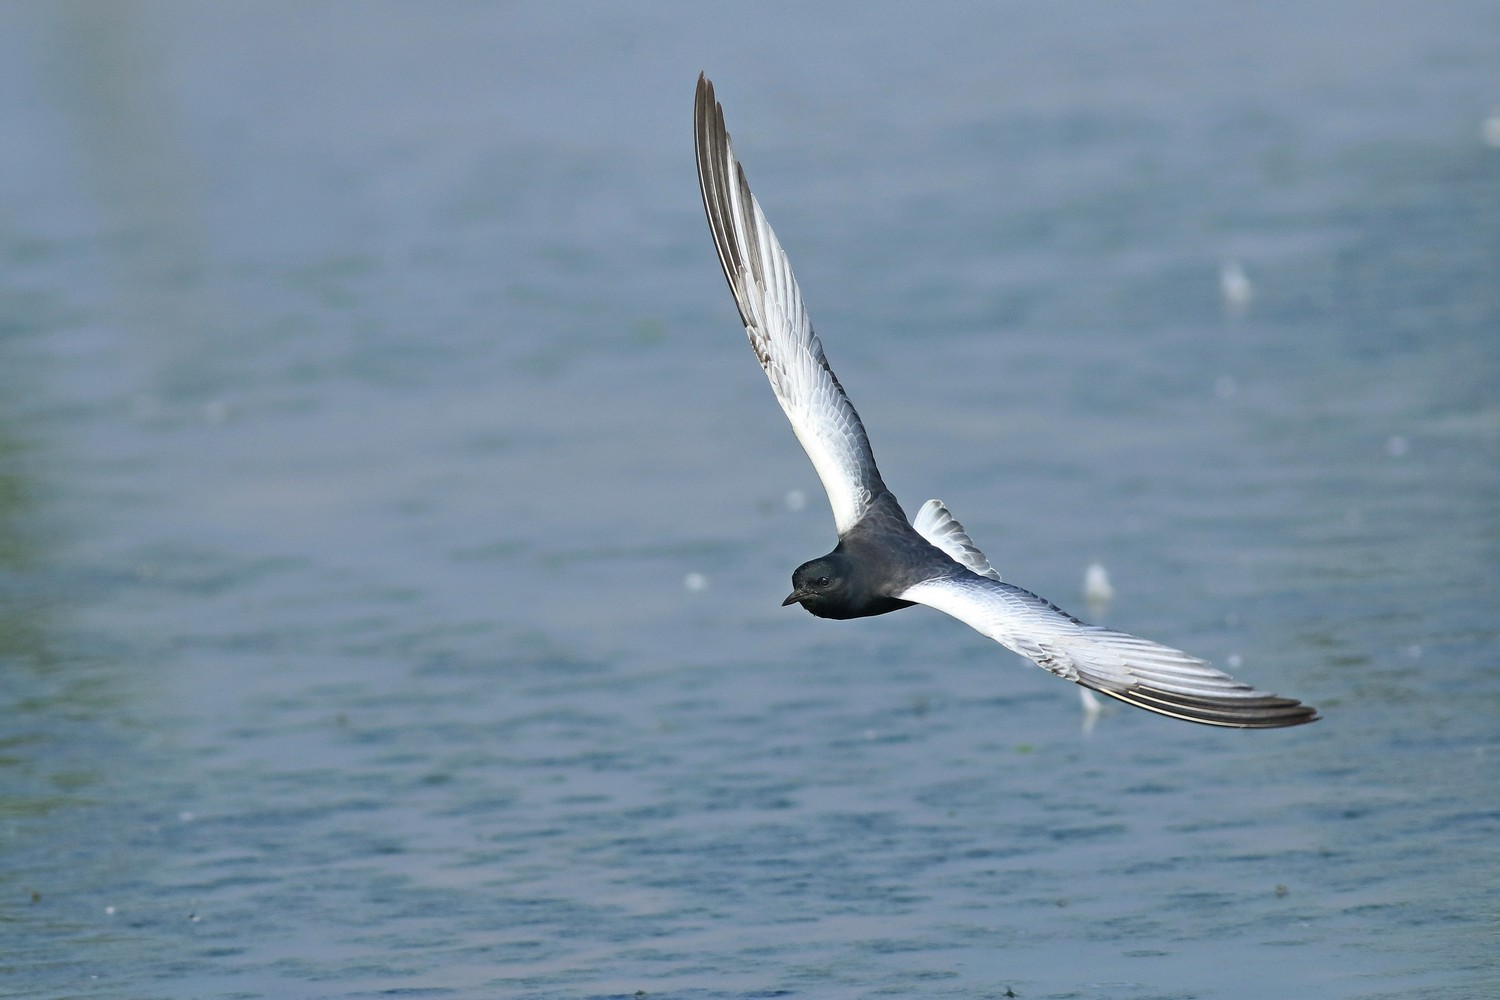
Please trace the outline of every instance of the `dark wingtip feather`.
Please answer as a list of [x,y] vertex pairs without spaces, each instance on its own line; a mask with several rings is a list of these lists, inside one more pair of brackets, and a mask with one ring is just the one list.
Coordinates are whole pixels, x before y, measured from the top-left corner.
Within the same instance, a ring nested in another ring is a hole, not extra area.
[[1295,700],[1272,695],[1238,698],[1209,699],[1140,687],[1134,687],[1122,692],[1092,688],[1100,693],[1142,709],[1173,718],[1206,725],[1230,728],[1265,729],[1290,727],[1318,721],[1321,717],[1315,708]]
[[730,139],[724,120],[722,106],[716,101],[713,83],[700,71],[695,97],[694,118],[695,154],[704,209],[719,259],[743,322],[748,326],[753,320],[746,306],[747,290],[741,287],[742,273],[746,267],[738,243],[734,237],[733,211],[729,192],[731,183],[742,187],[744,202],[749,205],[749,194],[742,167],[732,179],[728,172],[731,159],[728,150]]

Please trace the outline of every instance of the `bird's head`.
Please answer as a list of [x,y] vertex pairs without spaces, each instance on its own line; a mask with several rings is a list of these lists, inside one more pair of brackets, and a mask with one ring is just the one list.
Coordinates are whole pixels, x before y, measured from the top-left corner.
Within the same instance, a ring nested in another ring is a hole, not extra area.
[[849,600],[849,567],[846,559],[836,552],[805,563],[797,568],[792,576],[793,590],[782,605],[800,604],[810,612],[820,617],[845,617],[844,606]]

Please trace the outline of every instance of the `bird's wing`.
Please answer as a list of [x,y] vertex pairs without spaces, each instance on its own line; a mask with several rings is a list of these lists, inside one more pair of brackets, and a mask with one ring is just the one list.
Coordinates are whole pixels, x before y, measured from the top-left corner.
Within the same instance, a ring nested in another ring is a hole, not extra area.
[[998,582],[1002,579],[982,551],[973,543],[963,527],[940,500],[930,498],[920,509],[913,521],[913,528],[924,538],[971,572]]
[[1082,623],[1036,595],[1017,587],[976,576],[927,579],[895,596],[941,610],[1059,676],[1132,705],[1171,717],[1204,724],[1238,728],[1276,728],[1311,722],[1319,717],[1313,707],[1256,689],[1183,652],[1121,632]]
[[819,339],[815,336],[788,260],[749,187],[742,167],[737,160],[711,83],[700,74],[695,103],[695,139],[698,174],[708,222],[718,254],[752,346],[795,433],[810,458],[830,500],[840,536],[861,519],[876,496],[886,493],[861,421],[828,364]]

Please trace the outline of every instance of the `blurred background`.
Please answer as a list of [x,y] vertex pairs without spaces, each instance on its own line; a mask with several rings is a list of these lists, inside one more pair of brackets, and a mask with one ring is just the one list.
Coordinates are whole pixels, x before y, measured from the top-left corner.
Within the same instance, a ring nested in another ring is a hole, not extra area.
[[[0,969],[0,992],[19,997],[748,997],[1472,997],[1497,993],[1500,806],[1500,11],[1491,2],[1017,5],[68,2],[0,4]],[[693,83],[713,77],[752,185],[794,262],[818,332],[907,511],[941,496],[1005,576],[1080,615],[1193,651],[1325,713],[1318,725],[1269,734],[1205,730],[1120,707],[1087,726],[1073,689],[927,609],[845,624],[778,607],[793,568],[834,543],[826,501],[747,347],[702,219],[690,143]],[[1097,560],[1113,582],[1113,603],[1083,601],[1084,569]]]

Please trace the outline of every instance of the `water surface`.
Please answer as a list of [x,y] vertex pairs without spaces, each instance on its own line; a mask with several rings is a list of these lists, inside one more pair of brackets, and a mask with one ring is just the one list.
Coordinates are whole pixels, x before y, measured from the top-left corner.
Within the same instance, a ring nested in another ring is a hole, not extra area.
[[[1220,13],[1189,4],[909,8],[773,5],[737,13],[676,6],[12,4],[0,11],[0,454],[0,992],[25,997],[752,997],[1466,998],[1497,993],[1500,639],[1500,154],[1481,133],[1500,101],[1500,19],[1489,4],[1278,4]],[[1176,724],[1122,707],[1085,729],[1074,690],[928,610],[837,624],[778,607],[792,567],[832,544],[828,509],[745,344],[701,218],[690,150],[692,83],[703,68],[716,79],[742,159],[799,272],[817,326],[907,509],[940,495],[1008,578],[1080,613],[1084,566],[1101,560],[1118,591],[1104,621],[1212,657],[1258,684],[1318,704],[1326,720],[1294,731],[1238,734]],[[1233,260],[1254,286],[1247,306],[1225,306],[1219,271]]]

